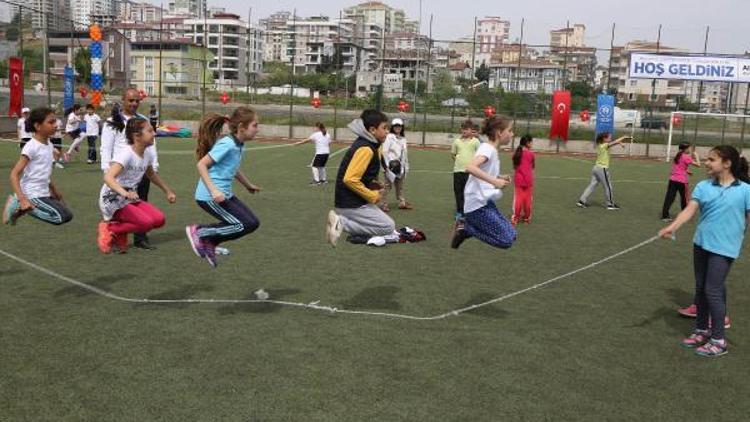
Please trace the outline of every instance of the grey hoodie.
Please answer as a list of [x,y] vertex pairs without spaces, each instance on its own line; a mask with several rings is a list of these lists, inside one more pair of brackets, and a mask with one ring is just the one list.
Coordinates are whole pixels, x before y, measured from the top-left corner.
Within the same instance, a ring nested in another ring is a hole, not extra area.
[[362,120],[358,118],[352,121],[347,127],[356,135],[365,139],[374,144],[379,145],[379,143],[375,137],[366,129]]

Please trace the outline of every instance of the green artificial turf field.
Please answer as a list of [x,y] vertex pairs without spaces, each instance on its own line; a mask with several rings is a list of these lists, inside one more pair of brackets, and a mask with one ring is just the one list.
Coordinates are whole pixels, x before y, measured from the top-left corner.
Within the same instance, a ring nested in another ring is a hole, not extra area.
[[[170,420],[428,421],[565,420],[744,420],[750,410],[746,397],[750,382],[750,345],[747,246],[730,273],[728,303],[734,326],[728,332],[730,354],[717,359],[700,358],[677,345],[692,325],[674,310],[691,302],[693,286],[691,241],[694,224],[687,225],[673,241],[658,241],[543,287],[460,315],[432,321],[418,321],[370,315],[353,315],[272,304],[133,304],[105,298],[0,254],[0,420]],[[450,154],[443,150],[410,150],[412,172],[406,183],[406,196],[416,209],[390,212],[399,227],[406,225],[425,231],[428,241],[375,248],[342,242],[335,249],[323,241],[325,216],[333,202],[333,186],[308,187],[313,146],[252,149],[276,144],[251,142],[243,164],[244,173],[264,190],[256,197],[235,189],[261,220],[259,231],[226,245],[231,251],[214,270],[193,254],[184,236],[184,225],[213,220],[192,201],[197,175],[192,154],[193,140],[159,140],[161,176],[178,194],[178,203],[169,206],[160,190],[152,185],[151,200],[166,213],[167,225],[150,235],[157,251],[131,250],[125,255],[102,255],[95,244],[101,174],[98,165],[85,165],[83,153],[64,170],[55,170],[53,177],[74,214],[73,222],[58,228],[24,216],[15,227],[0,226],[0,250],[74,280],[126,298],[173,299],[254,299],[253,291],[262,288],[277,300],[356,310],[431,317],[518,291],[610,256],[649,239],[663,224],[658,220],[670,165],[663,162],[613,159],[613,185],[620,212],[603,209],[601,187],[592,197],[593,207],[579,210],[574,204],[588,182],[592,159],[538,155],[533,224],[519,227],[518,242],[509,250],[495,249],[470,238],[458,251],[449,248],[454,209]],[[9,194],[8,172],[18,156],[17,145],[0,144],[0,194]],[[512,187],[497,204],[507,215],[511,209]],[[329,160],[329,178],[334,179],[340,155]],[[510,171],[510,153],[502,152],[503,172]],[[699,168],[692,183],[704,176]]]

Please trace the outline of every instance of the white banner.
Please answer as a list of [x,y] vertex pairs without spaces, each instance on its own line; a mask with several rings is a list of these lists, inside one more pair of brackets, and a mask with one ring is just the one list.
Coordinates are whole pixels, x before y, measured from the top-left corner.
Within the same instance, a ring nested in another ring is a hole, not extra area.
[[680,56],[633,53],[630,60],[629,78],[695,80],[725,82],[739,82],[746,83],[750,82],[750,59],[726,57],[699,56]]

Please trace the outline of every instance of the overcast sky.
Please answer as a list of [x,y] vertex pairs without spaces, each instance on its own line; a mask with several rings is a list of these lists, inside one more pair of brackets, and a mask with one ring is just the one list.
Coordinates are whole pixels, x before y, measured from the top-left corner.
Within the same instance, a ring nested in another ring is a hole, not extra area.
[[[609,48],[612,24],[616,24],[615,45],[621,45],[628,41],[636,39],[656,40],[659,24],[662,24],[662,44],[702,52],[706,26],[710,26],[708,52],[739,54],[750,50],[750,0],[612,0],[608,1],[534,0],[507,1],[493,0],[422,0],[422,28],[424,33],[428,33],[430,13],[434,15],[433,37],[437,39],[452,39],[472,34],[474,16],[498,16],[511,22],[511,42],[520,36],[521,19],[525,18],[524,41],[533,44],[548,44],[550,29],[564,27],[567,21],[586,24],[586,43],[592,47]],[[299,16],[325,15],[336,18],[341,9],[359,3],[352,0],[327,0],[323,1],[295,0],[252,1],[242,0],[209,0],[209,6],[220,6],[246,17],[250,6],[254,22],[276,11],[297,9]],[[409,18],[418,19],[420,0],[389,0],[386,4],[404,10]]]

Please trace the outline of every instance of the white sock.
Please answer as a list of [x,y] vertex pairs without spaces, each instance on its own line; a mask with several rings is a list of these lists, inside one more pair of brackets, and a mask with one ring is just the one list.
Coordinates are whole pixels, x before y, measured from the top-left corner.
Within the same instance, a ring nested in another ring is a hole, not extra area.
[[75,148],[81,144],[84,138],[81,136],[77,138],[74,141],[70,146],[67,152],[69,153],[69,154],[75,150]]
[[321,181],[320,180],[319,172],[317,167],[312,167],[312,169],[313,181],[317,182]]
[[327,178],[326,171],[325,167],[320,167],[318,168],[319,176],[321,181],[327,181]]

